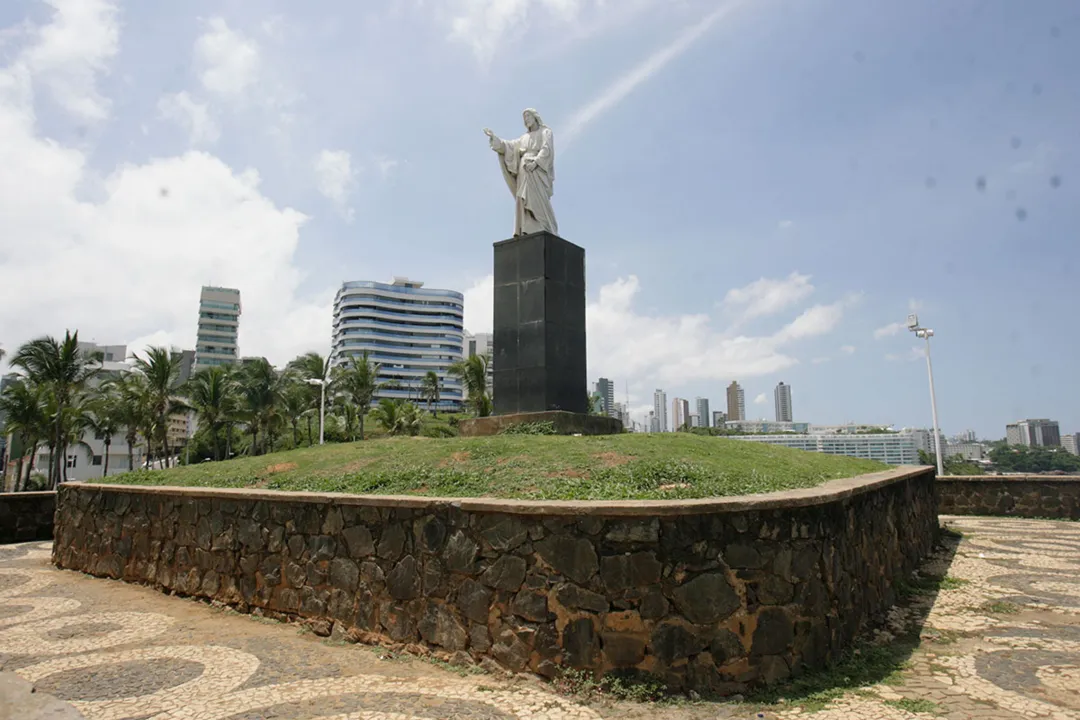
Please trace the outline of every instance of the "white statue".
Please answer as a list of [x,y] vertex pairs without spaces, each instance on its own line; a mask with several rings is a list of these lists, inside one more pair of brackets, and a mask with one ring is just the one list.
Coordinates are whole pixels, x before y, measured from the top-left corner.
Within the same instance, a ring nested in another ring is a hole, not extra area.
[[514,236],[546,231],[557,234],[558,228],[551,202],[554,179],[554,153],[553,132],[543,122],[536,110],[530,108],[523,111],[523,119],[527,132],[516,140],[505,140],[498,137],[489,129],[485,128],[484,133],[489,137],[491,149],[498,153],[503,176],[515,200],[516,207]]

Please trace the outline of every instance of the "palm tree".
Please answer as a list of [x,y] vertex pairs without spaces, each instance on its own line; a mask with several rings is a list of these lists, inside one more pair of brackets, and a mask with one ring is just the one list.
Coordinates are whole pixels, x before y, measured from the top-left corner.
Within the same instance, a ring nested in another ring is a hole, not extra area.
[[14,491],[20,491],[23,475],[23,460],[29,447],[29,462],[26,474],[27,478],[32,471],[38,446],[42,438],[49,435],[50,422],[43,410],[44,406],[42,388],[24,379],[8,385],[0,397],[0,413],[6,417],[3,433],[7,435],[15,435],[19,438],[20,455],[17,461]]
[[184,408],[183,400],[175,394],[180,371],[181,355],[163,347],[148,347],[145,352],[145,358],[135,354],[135,369],[146,378],[147,404],[154,425],[153,429],[160,437],[164,465],[168,468],[171,455],[168,440],[168,416]]
[[243,365],[240,372],[239,380],[244,401],[244,414],[248,423],[248,428],[252,435],[251,455],[260,455],[259,432],[263,431],[264,440],[263,451],[268,443],[272,444],[272,437],[280,422],[279,405],[281,397],[282,384],[279,374],[266,358],[259,358]]
[[[309,387],[306,382],[295,377],[288,377],[281,392],[280,404],[282,413],[291,426],[293,438],[292,448],[298,447],[300,441],[299,422],[300,417],[309,412],[311,406]],[[308,416],[310,423],[310,414]]]
[[[138,373],[126,373],[106,382],[116,399],[117,422],[124,432],[128,456],[128,471],[134,470],[134,449],[138,441],[141,429],[145,427],[147,418],[150,414],[148,403],[149,394],[146,377]],[[149,437],[148,440],[147,438],[149,460]]]
[[123,427],[121,420],[122,416],[119,398],[111,384],[103,384],[97,388],[94,394],[87,404],[86,411],[83,416],[82,423],[85,429],[93,434],[95,438],[103,442],[104,450],[102,477],[107,477],[109,465],[109,455],[113,437],[120,432]]
[[[433,412],[433,416],[437,417],[437,405],[440,399],[440,382],[437,372],[430,370],[425,374],[420,387],[422,396],[427,404],[427,408],[429,412]],[[435,411],[431,411],[433,403],[436,407]]]
[[231,417],[235,411],[238,386],[235,380],[223,366],[212,366],[199,371],[189,379],[185,389],[188,402],[196,413],[197,421],[207,429],[211,437],[215,461],[221,459],[219,438],[222,427]]
[[[322,383],[327,383],[330,377],[331,367],[331,357],[324,358],[318,352],[309,352],[296,358],[288,364],[287,369],[293,372],[300,378],[304,380],[318,380]],[[310,384],[305,387],[310,401],[309,412],[306,413],[308,443],[310,447],[313,443],[312,420],[314,414],[318,412],[321,400],[321,388],[317,385]]]
[[364,440],[364,419],[370,408],[374,394],[379,390],[393,385],[393,383],[381,382],[378,379],[382,364],[370,361],[369,351],[365,350],[359,355],[352,355],[348,365],[334,368],[332,384],[337,392],[346,396],[352,403],[358,416],[360,440]]
[[490,363],[490,359],[487,354],[478,354],[452,364],[449,369],[450,374],[461,379],[468,396],[467,402],[478,417],[490,416],[492,409],[492,402],[487,386],[488,367]]
[[90,379],[100,368],[100,358],[80,352],[78,345],[78,332],[67,331],[62,342],[48,336],[31,341],[20,347],[12,360],[11,364],[23,370],[32,382],[44,388],[51,397],[53,407],[52,422],[53,426],[51,444],[53,448],[53,457],[50,462],[49,485],[54,488],[62,476],[61,468],[66,464],[65,422],[72,420],[68,409]]

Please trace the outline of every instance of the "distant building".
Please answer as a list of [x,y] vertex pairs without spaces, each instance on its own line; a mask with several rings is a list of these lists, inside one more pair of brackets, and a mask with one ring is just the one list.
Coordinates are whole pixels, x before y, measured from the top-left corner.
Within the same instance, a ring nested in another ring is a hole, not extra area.
[[[933,431],[929,429],[915,428],[905,428],[904,431],[910,433],[914,437],[916,445],[916,449],[931,455],[936,455],[937,452],[934,439]],[[947,456],[947,442],[944,434],[939,431],[938,439],[941,447]]]
[[982,444],[975,442],[965,442],[963,443],[951,443],[945,446],[944,453],[946,458],[951,457],[960,457],[966,460],[983,460],[985,456],[985,449]]
[[724,428],[727,419],[727,415],[725,412],[717,410],[718,411],[712,411],[711,418],[712,416],[712,427],[717,428]]
[[802,434],[752,435],[732,436],[738,440],[778,445],[795,449],[834,455],[841,455],[878,461],[891,465],[912,465],[920,463],[912,433],[901,432],[880,434]]
[[666,432],[668,429],[667,404],[667,397],[665,392],[661,389],[656,389],[654,393],[654,401],[653,418],[650,426],[655,426],[654,432]]
[[601,377],[597,382],[596,389],[602,401],[602,413],[610,417],[615,417],[615,388],[614,384],[610,379]]
[[726,392],[727,398],[727,418],[729,421],[745,419],[745,394],[743,388],[734,380],[728,387]]
[[660,432],[659,421],[654,411],[650,411],[648,414],[648,431],[653,433]]
[[701,427],[711,427],[710,404],[708,398],[697,397],[695,400],[696,414],[698,416]]
[[1080,455],[1080,433],[1072,433],[1061,436],[1061,447],[1067,451],[1075,455]]
[[[394,278],[393,282],[355,281],[343,283],[335,299],[331,358],[334,366],[346,366],[365,351],[369,352],[369,361],[380,364],[379,381],[386,384],[375,393],[374,402],[384,398],[419,401],[422,397],[421,384],[428,371],[435,371],[441,386],[438,410],[459,409],[465,396],[459,379],[448,374],[450,366],[464,357],[463,294],[452,290],[424,288],[424,283],[404,278]],[[484,343],[478,342],[477,352]]]
[[241,313],[240,291],[238,289],[204,286],[200,294],[199,315],[194,362],[194,369],[219,365],[232,365],[238,361],[238,324]]
[[178,383],[185,383],[190,378],[194,371],[195,357],[195,350],[173,350],[181,356]]
[[724,423],[724,427],[729,430],[736,430],[747,433],[761,434],[770,433],[811,433],[813,427],[809,423],[783,422],[762,420],[756,421],[728,421]]
[[96,343],[88,341],[78,341],[78,350],[83,356],[99,355],[102,363],[125,363],[128,358],[126,345],[100,345]]
[[781,381],[776,387],[774,391],[775,411],[775,419],[779,422],[791,422],[793,418],[792,411],[791,386],[785,384]]
[[686,399],[676,398],[672,402],[672,430],[677,431],[681,429],[689,424],[689,403]]
[[1006,440],[1009,445],[1021,445],[1031,447],[1057,447],[1061,445],[1060,431],[1058,422],[1047,419],[1027,419],[1006,425]]

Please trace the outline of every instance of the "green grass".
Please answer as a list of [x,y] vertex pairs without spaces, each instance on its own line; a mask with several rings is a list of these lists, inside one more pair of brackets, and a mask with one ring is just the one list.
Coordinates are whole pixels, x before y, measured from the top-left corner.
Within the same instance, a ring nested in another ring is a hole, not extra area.
[[389,438],[323,446],[155,471],[138,471],[108,478],[107,482],[116,484],[215,487],[255,487],[280,490],[469,497],[493,497],[531,499],[661,499],[729,496],[815,486],[828,480],[888,469],[880,463],[722,438],[702,437],[686,433],[629,434],[589,437],[533,435],[506,435],[484,438]]
[[1022,610],[1021,606],[1011,602],[1010,601],[989,601],[977,608],[983,612],[994,614],[1014,614],[1018,613]]
[[905,698],[898,700],[887,700],[883,703],[912,713],[937,713],[939,709],[938,705],[930,701],[923,699],[914,699]]

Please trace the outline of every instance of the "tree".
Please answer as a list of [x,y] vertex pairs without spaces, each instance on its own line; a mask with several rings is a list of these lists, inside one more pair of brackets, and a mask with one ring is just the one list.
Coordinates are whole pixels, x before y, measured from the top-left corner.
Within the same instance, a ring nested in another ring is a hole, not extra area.
[[[263,454],[268,446],[272,447],[274,434],[278,428],[281,418],[279,410],[282,387],[281,377],[276,369],[264,358],[259,358],[246,363],[241,367],[238,379],[243,399],[243,414],[248,424],[248,429],[252,436],[251,455]],[[259,443],[260,431],[263,436],[263,445]]]
[[198,424],[205,428],[210,438],[213,449],[213,460],[221,460],[220,432],[223,426],[236,412],[238,386],[224,366],[211,366],[198,371],[189,380],[184,389],[189,404],[195,411]]
[[300,440],[299,425],[299,418],[310,410],[310,398],[309,387],[306,382],[295,377],[287,377],[281,393],[281,410],[285,418],[287,418],[291,426],[293,438],[292,447],[297,448]]
[[381,370],[381,364],[371,361],[369,350],[357,355],[352,355],[348,364],[334,368],[332,386],[336,393],[343,395],[353,404],[359,424],[359,439],[364,440],[364,422],[375,394],[378,390],[391,386],[392,383],[380,382],[378,378]]
[[168,416],[186,408],[183,401],[175,392],[180,371],[181,355],[162,347],[147,347],[144,358],[135,354],[135,369],[146,378],[145,390],[147,394],[146,403],[153,422],[153,429],[159,436],[163,453],[164,466],[168,467],[171,456],[168,441]]
[[[440,399],[440,381],[437,373],[430,369],[425,375],[420,385],[421,394],[427,405],[427,410],[437,418],[437,405]],[[433,412],[432,408],[433,403],[436,408]]]
[[100,368],[100,356],[83,354],[78,347],[78,332],[67,331],[62,342],[48,336],[28,342],[18,349],[10,364],[23,370],[30,380],[49,394],[52,407],[52,457],[50,461],[49,483],[50,489],[60,482],[66,462],[65,422],[71,422],[70,408],[91,378]]
[[43,410],[44,406],[42,388],[25,379],[21,379],[6,387],[0,398],[0,411],[6,418],[3,430],[5,435],[14,435],[18,437],[21,453],[17,460],[14,489],[17,493],[21,488],[23,480],[23,459],[29,446],[29,461],[26,474],[27,479],[33,471],[34,461],[40,441],[49,435],[50,422]]
[[490,415],[492,411],[492,401],[487,389],[487,378],[490,359],[487,354],[478,354],[454,363],[449,367],[449,373],[460,379],[468,395],[467,402],[476,416],[483,417]]
[[103,384],[97,388],[87,404],[81,423],[83,429],[92,433],[95,438],[103,442],[104,450],[102,477],[107,477],[109,466],[109,455],[113,437],[123,429],[123,413],[120,407],[120,398],[111,384]]
[[[140,431],[147,425],[147,418],[150,414],[148,403],[149,394],[145,376],[138,373],[126,373],[117,377],[107,379],[106,384],[116,399],[117,421],[123,429],[128,455],[128,470],[134,470],[134,449],[139,439]],[[149,448],[150,438],[147,436],[147,459],[149,459]]]
[[[296,358],[290,362],[287,368],[303,380],[318,380],[324,384],[329,382],[331,371],[331,357],[324,358],[318,352],[309,352]],[[310,412],[306,413],[308,445],[313,445],[312,421],[313,415],[319,411],[322,389],[317,385],[307,384],[306,388],[310,402]]]

